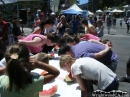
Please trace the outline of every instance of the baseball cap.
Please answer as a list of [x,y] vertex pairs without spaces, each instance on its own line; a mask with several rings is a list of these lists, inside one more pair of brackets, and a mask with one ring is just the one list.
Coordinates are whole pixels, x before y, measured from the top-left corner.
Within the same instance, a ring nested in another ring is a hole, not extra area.
[[55,15],[54,11],[53,13],[52,11],[51,15]]

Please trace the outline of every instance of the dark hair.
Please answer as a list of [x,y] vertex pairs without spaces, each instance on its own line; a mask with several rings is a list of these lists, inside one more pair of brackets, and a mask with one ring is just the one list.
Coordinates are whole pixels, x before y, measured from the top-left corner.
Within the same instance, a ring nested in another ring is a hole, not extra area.
[[42,52],[41,53],[37,53],[39,54],[34,55],[36,60],[43,62],[47,64],[49,64],[49,59],[47,54]]
[[71,50],[71,47],[69,45],[65,44],[66,45],[61,46],[58,52],[58,54],[59,56],[65,54]]
[[[15,87],[15,92],[19,92],[22,88],[24,91],[24,86],[27,84],[32,83],[32,77],[30,73],[29,62],[29,51],[27,47],[23,44],[13,44],[8,47],[7,48],[5,53],[5,57],[7,64],[6,68],[6,72],[9,78],[9,84],[8,88],[9,92],[11,92],[13,88],[14,85]],[[18,58],[16,59],[11,58],[12,53],[13,54],[17,54],[18,56]]]
[[47,39],[51,40],[51,42],[56,43],[60,42],[59,41],[59,38],[56,33],[57,32],[53,32],[48,34],[47,35]]
[[74,35],[70,35],[66,33],[61,37],[61,38],[59,42],[59,47],[65,44],[74,42],[75,41],[76,43],[80,43],[78,42],[80,41],[78,36]]
[[42,21],[39,25],[42,30],[44,27],[44,25],[48,24],[52,24],[54,22],[50,19],[44,19],[46,20]]
[[112,45],[112,42],[110,40],[106,39],[101,42],[105,44],[109,41]]
[[84,19],[82,19],[81,22],[81,24],[83,24],[87,26],[88,26],[88,20]]

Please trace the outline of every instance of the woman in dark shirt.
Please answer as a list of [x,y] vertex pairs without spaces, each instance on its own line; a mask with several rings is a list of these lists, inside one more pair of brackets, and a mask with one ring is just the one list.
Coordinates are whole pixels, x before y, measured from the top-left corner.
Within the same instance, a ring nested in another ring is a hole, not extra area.
[[19,24],[20,24],[20,20],[18,19],[16,19],[12,21],[13,25],[12,33],[14,37],[15,41],[19,40],[18,39],[18,36],[22,36],[23,34],[20,29]]

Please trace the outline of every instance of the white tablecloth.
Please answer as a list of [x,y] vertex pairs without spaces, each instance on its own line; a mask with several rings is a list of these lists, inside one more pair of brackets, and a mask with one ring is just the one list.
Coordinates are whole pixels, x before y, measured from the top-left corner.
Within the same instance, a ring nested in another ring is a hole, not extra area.
[[[56,84],[58,87],[58,89],[56,93],[53,97],[81,97],[81,93],[78,87],[80,86],[76,83],[78,82],[75,82],[68,84],[65,82],[64,81],[65,76],[68,74],[67,72],[61,69],[60,70],[59,64],[59,60],[60,59],[56,58],[51,60],[50,59],[49,64],[55,67],[60,71],[60,75],[53,81],[43,86],[43,89],[48,89]],[[35,72],[39,72],[39,73],[43,70],[37,69],[33,71]]]

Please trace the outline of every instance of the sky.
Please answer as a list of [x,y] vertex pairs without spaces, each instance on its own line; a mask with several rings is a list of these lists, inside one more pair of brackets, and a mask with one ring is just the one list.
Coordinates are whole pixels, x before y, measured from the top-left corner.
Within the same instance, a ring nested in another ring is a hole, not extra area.
[[80,2],[79,6],[80,5],[88,2],[88,0],[79,0]]

